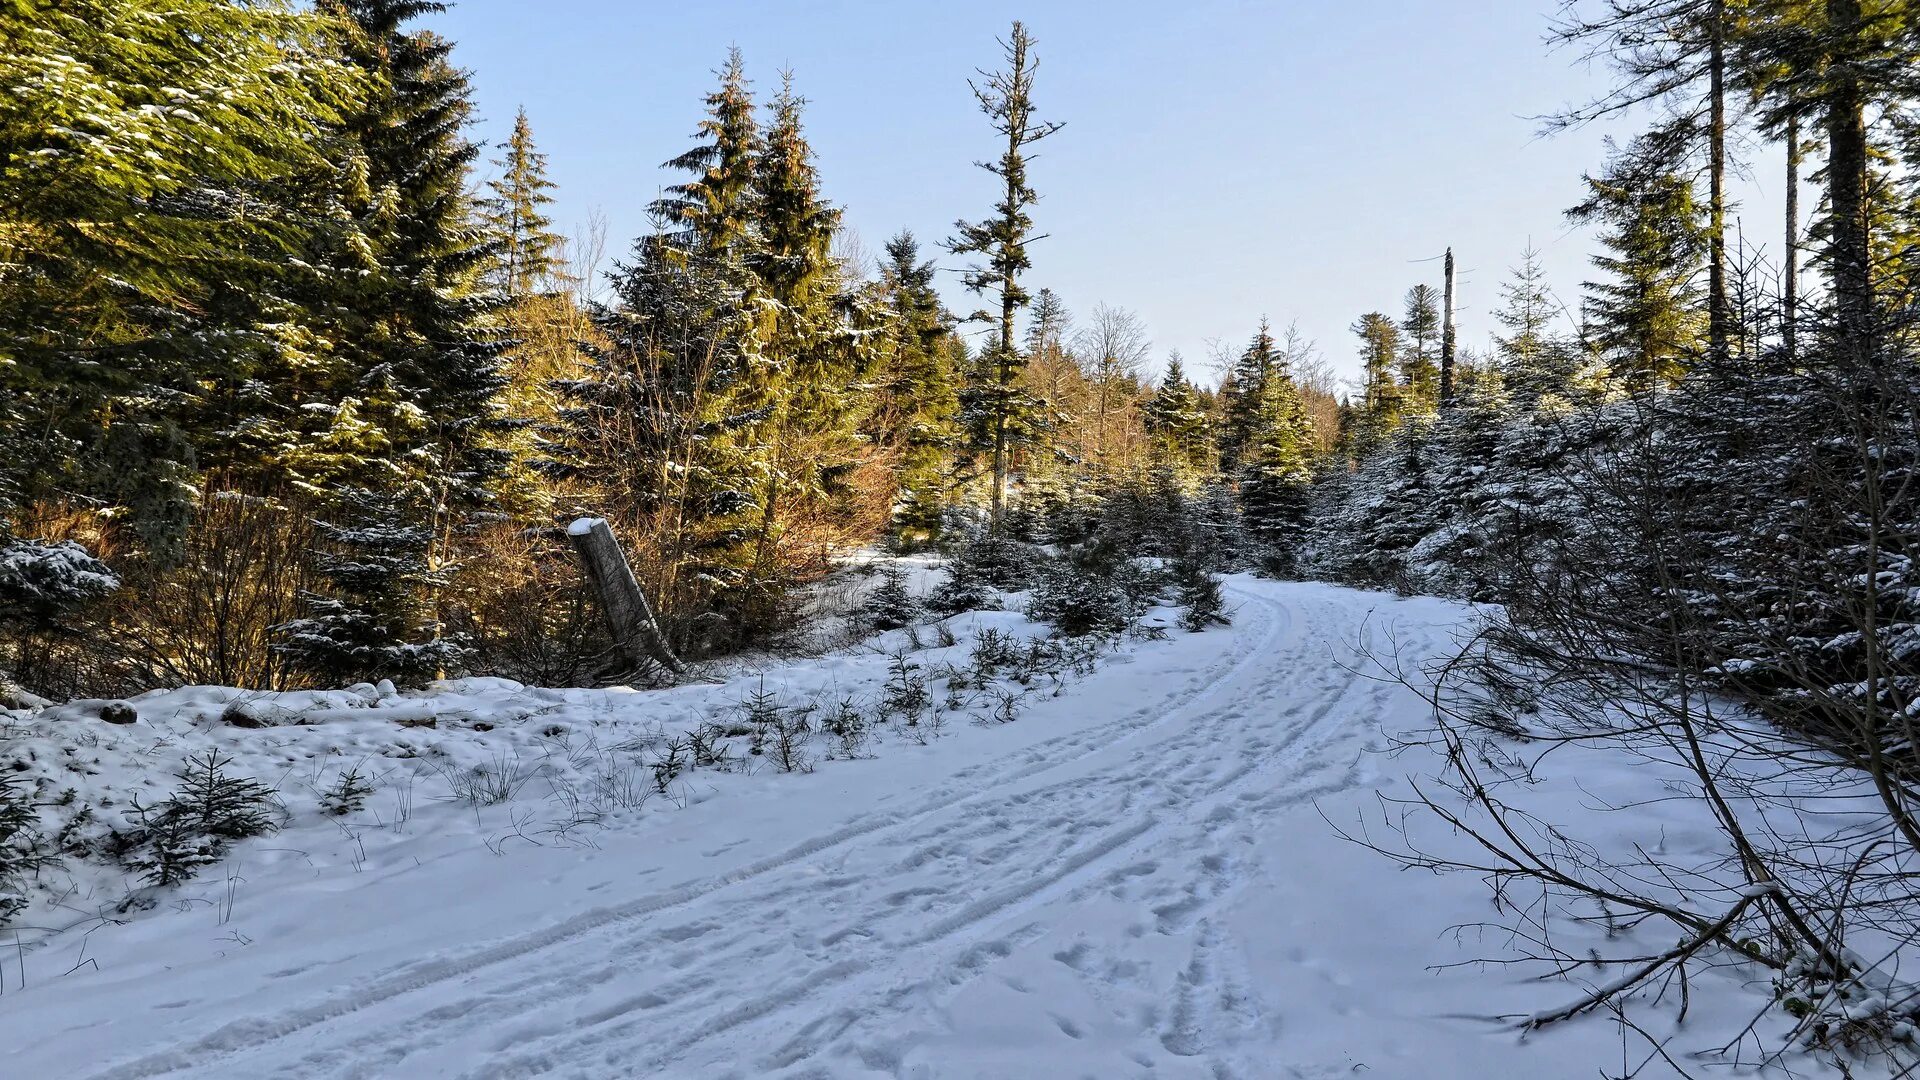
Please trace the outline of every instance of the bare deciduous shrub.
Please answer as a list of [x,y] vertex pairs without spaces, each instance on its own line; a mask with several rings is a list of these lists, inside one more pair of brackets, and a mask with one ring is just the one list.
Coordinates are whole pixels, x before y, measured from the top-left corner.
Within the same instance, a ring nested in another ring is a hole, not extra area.
[[560,538],[506,523],[487,527],[471,538],[472,552],[460,577],[446,616],[451,627],[467,636],[475,650],[475,668],[534,685],[553,686],[591,685],[600,680],[602,662],[610,646],[602,620],[576,560]]

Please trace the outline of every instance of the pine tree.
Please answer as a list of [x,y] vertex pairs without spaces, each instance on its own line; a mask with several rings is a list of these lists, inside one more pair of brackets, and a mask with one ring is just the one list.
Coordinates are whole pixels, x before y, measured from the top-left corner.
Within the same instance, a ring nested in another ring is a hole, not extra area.
[[524,108],[517,113],[513,131],[505,145],[505,156],[493,162],[502,173],[487,183],[493,195],[482,203],[479,221],[496,239],[499,249],[497,266],[493,272],[497,288],[509,298],[524,298],[555,281],[560,272],[561,237],[550,231],[552,223],[542,208],[552,203],[553,184],[546,176],[547,156],[536,151],[529,121]]
[[995,131],[1007,140],[999,159],[981,165],[1002,181],[1003,193],[994,215],[978,223],[958,222],[947,249],[956,254],[979,254],[986,261],[968,270],[963,279],[969,290],[998,296],[997,337],[978,365],[964,397],[964,408],[976,419],[972,426],[983,435],[979,449],[991,454],[991,518],[997,527],[1004,503],[1010,449],[1031,426],[1026,421],[1037,412],[1031,397],[1015,384],[1022,358],[1015,342],[1015,315],[1030,299],[1019,278],[1032,265],[1026,249],[1034,225],[1028,209],[1039,197],[1027,180],[1027,148],[1060,130],[1062,123],[1037,121],[1032,93],[1038,61],[1030,54],[1034,43],[1023,24],[1016,21],[1002,46],[1007,67],[972,84],[974,94]]
[[1606,230],[1599,239],[1612,253],[1593,256],[1593,264],[1609,276],[1606,280],[1587,283],[1589,331],[1615,379],[1631,390],[1641,390],[1676,381],[1699,352],[1702,327],[1697,280],[1705,252],[1705,226],[1689,180],[1668,172],[1649,173],[1629,155],[1621,155],[1602,177],[1588,177],[1589,198],[1568,213],[1575,221],[1604,223]]

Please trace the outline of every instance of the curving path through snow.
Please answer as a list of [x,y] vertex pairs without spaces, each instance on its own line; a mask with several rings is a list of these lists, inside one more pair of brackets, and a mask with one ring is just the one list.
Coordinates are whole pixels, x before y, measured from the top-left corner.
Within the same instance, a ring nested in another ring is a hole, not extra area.
[[[1340,1037],[1309,1016],[1354,1017],[1371,994],[1343,970],[1339,937],[1379,935],[1357,877],[1382,870],[1334,840],[1317,803],[1357,804],[1382,780],[1383,724],[1414,725],[1421,703],[1402,687],[1363,676],[1367,652],[1394,649],[1413,661],[1444,647],[1460,609],[1320,586],[1233,579],[1234,625],[1101,671],[1019,723],[1046,724],[1048,709],[1077,717],[1064,733],[971,761],[912,786],[850,786],[831,816],[808,810],[804,829],[727,846],[728,869],[656,888],[642,874],[591,896],[559,876],[543,908],[560,913],[544,925],[431,955],[408,955],[404,942],[361,950],[349,930],[332,948],[387,963],[342,967],[343,984],[323,991],[239,993],[195,1008],[180,1029],[133,1026],[79,1075],[105,1080],[163,1077],[309,1078],[456,1077],[474,1080],[545,1077],[1200,1077],[1443,1076],[1420,1060],[1421,1034],[1439,1024],[1436,1011]],[[396,896],[424,906],[484,903],[465,878],[429,865]],[[1508,1040],[1455,1032],[1461,1075],[1481,1075],[1513,1049]],[[1362,926],[1333,925],[1350,887]],[[1318,885],[1311,913],[1273,906]],[[610,852],[615,869],[649,855],[638,846]],[[16,1020],[0,998],[0,1039]],[[113,1023],[70,1030],[112,1036]],[[1406,929],[1424,943],[1439,925]]]

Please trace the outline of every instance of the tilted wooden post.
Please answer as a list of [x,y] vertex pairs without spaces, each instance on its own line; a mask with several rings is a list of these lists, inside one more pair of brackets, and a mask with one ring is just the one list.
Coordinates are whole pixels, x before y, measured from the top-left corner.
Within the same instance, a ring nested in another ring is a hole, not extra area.
[[608,522],[601,518],[580,518],[569,524],[568,535],[582,561],[590,583],[595,591],[612,637],[623,655],[637,666],[650,659],[677,675],[684,674],[685,668],[671,650]]

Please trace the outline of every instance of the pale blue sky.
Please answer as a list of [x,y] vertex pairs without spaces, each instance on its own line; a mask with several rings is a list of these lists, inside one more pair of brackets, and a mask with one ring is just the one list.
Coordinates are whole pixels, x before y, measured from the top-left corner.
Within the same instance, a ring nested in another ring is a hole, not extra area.
[[[1018,15],[1038,37],[1040,114],[1068,125],[1044,144],[1032,170],[1044,240],[1033,247],[1032,285],[1053,287],[1077,315],[1100,301],[1136,310],[1152,332],[1156,365],[1170,347],[1204,369],[1208,338],[1243,344],[1262,314],[1300,324],[1344,374],[1355,369],[1349,323],[1371,308],[1398,314],[1405,287],[1423,279],[1439,286],[1438,254],[1452,243],[1461,267],[1462,340],[1484,347],[1500,280],[1530,239],[1540,250],[1556,291],[1573,303],[1591,245],[1561,217],[1603,158],[1600,130],[1537,138],[1534,117],[1590,93],[1602,77],[1542,43],[1553,0],[1357,0],[965,3],[588,0],[461,0],[450,13],[421,22],[457,41],[456,60],[473,71],[484,139],[501,139],[523,105],[559,187],[555,218],[568,231],[600,207],[617,255],[645,225],[644,207],[672,177],[657,166],[686,147],[729,44],[741,46],[757,90],[770,95],[783,67],[794,70],[827,191],[872,253],[904,226],[948,267],[960,264],[936,249],[956,218],[982,216],[994,199],[993,178],[969,164],[996,151],[965,83],[975,68],[999,66],[996,39]],[[1752,233],[1777,250],[1774,203],[1762,184],[1744,187]],[[943,274],[951,305],[964,312],[977,305]]]

